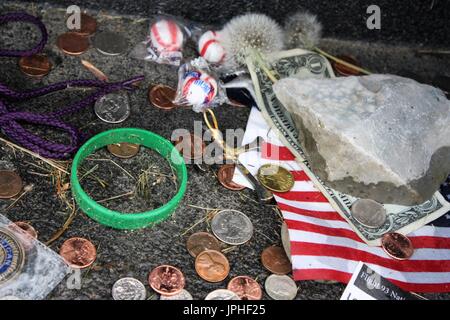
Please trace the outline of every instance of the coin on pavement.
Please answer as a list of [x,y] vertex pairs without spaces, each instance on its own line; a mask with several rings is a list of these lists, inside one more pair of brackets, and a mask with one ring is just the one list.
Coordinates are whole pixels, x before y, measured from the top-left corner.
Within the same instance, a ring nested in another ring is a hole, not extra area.
[[239,276],[230,280],[228,284],[227,289],[234,292],[243,300],[262,300],[262,291],[261,287],[257,281],[250,277],[246,276]]
[[22,189],[23,185],[22,180],[18,174],[13,171],[5,170],[0,170],[0,199],[8,199],[14,197],[20,193]]
[[161,85],[156,85],[149,88],[148,97],[149,101],[156,107],[165,110],[172,110],[177,106],[172,102],[175,100],[176,92],[174,89],[168,86],[159,84]]
[[48,74],[52,66],[52,65],[48,58],[46,54],[36,54],[34,55],[20,58],[19,63],[20,70],[25,74],[31,77],[35,77],[39,78],[44,76]]
[[382,226],[385,222],[387,218],[386,211],[382,204],[370,199],[358,199],[352,204],[351,209],[352,216],[361,224],[366,227],[371,228],[377,228]]
[[408,259],[413,255],[414,251],[413,245],[409,239],[405,236],[399,233],[392,232],[384,234],[381,240],[382,247],[387,254],[391,257],[397,260],[404,260]]
[[291,190],[294,185],[295,181],[293,176],[291,172],[284,168],[280,166],[272,164],[265,164],[259,168],[257,176],[262,185],[268,189],[275,192],[287,192]]
[[268,277],[265,282],[265,288],[268,295],[275,300],[292,300],[296,297],[297,293],[297,287],[295,283],[289,276],[283,275],[277,275],[273,274]]
[[71,267],[74,268],[80,269],[88,267],[95,261],[96,257],[96,249],[94,245],[88,240],[83,238],[75,237],[67,240],[63,243],[60,249],[60,254]]
[[282,275],[290,273],[292,269],[291,263],[286,254],[283,248],[276,246],[267,247],[262,253],[261,258],[263,266],[268,270],[273,273]]
[[191,256],[196,257],[202,252],[206,250],[212,250],[219,251],[221,250],[219,241],[215,237],[209,233],[205,232],[198,232],[193,234],[188,238],[187,243],[187,249]]
[[96,101],[94,108],[96,115],[103,121],[109,123],[120,123],[124,121],[129,117],[130,113],[129,96],[125,93],[109,93]]
[[237,294],[232,291],[225,289],[218,289],[211,292],[206,296],[205,300],[241,300]]
[[34,239],[37,239],[38,235],[36,230],[28,223],[23,221],[17,221],[13,223],[21,229],[29,236]]
[[103,31],[104,32],[97,33],[93,41],[94,47],[101,53],[107,55],[113,56],[122,54],[126,52],[128,48],[128,42],[124,36],[120,34],[115,32]]
[[246,215],[239,211],[235,210],[227,209],[219,212],[215,215],[211,222],[211,228],[215,236],[221,241],[228,244],[233,245],[238,245],[243,244],[249,241],[253,234],[253,225],[250,219]]
[[165,295],[170,296],[175,295],[181,292],[185,285],[185,278],[183,273],[179,269],[169,265],[161,265],[152,270],[152,271],[149,275],[148,281],[151,288],[161,295]]
[[146,291],[145,287],[142,282],[134,278],[129,277],[125,277],[118,280],[114,283],[112,290],[112,295],[114,300],[145,300],[146,296]]
[[68,32],[58,36],[57,41],[57,45],[60,50],[64,53],[70,55],[76,56],[81,54],[88,50],[89,46],[89,42],[88,38],[74,32]]
[[136,144],[128,143],[124,142],[122,143],[117,143],[108,145],[107,148],[110,153],[119,158],[126,159],[134,157],[139,151],[140,149],[140,145]]
[[85,37],[94,34],[97,28],[97,23],[96,19],[84,13],[81,13],[80,18],[80,29],[75,29],[75,32]]
[[184,288],[181,292],[175,295],[169,296],[160,295],[160,300],[193,300],[193,299],[192,295],[186,290]]
[[199,254],[196,258],[195,263],[195,267],[196,271],[201,278],[207,281],[212,282],[219,282],[225,279],[229,275],[230,268],[228,260],[221,252],[212,250],[205,250]]
[[245,189],[245,186],[240,185],[232,181],[235,169],[235,165],[233,164],[225,164],[220,167],[217,174],[218,179],[221,185],[230,190],[237,191],[239,191]]

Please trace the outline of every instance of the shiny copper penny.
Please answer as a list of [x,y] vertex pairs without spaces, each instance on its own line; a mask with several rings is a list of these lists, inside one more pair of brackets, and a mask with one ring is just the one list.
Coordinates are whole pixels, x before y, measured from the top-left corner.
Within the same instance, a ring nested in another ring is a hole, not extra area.
[[140,149],[140,145],[136,144],[128,143],[122,142],[124,143],[119,143],[111,144],[107,146],[107,150],[112,154],[117,157],[124,159],[132,158],[133,157],[138,153]]
[[262,300],[262,290],[260,286],[257,281],[247,276],[239,276],[230,280],[228,284],[227,289],[234,292],[243,300]]
[[80,29],[76,29],[73,31],[80,35],[86,37],[91,35],[95,33],[97,28],[97,20],[92,17],[84,13],[82,13],[80,18]]
[[176,95],[176,91],[172,88],[168,86],[164,85],[156,85],[149,88],[148,97],[151,104],[158,108],[165,110],[171,110],[177,107],[173,102]]
[[46,54],[38,54],[26,57],[21,57],[19,61],[19,66],[21,71],[28,76],[33,77],[40,78],[48,74],[51,69],[52,65],[48,58]]
[[[337,62],[333,61],[333,67],[337,74],[338,74],[342,76],[355,76],[360,75],[362,74],[358,71],[341,64]],[[359,63],[353,58],[354,57],[343,55],[339,55],[341,56],[336,57],[342,60],[358,67],[360,67]]]
[[186,160],[193,160],[197,159],[202,158],[204,151],[205,153],[206,146],[202,138],[198,136],[191,133],[189,136],[182,136],[174,143],[175,147],[181,154]]
[[32,238],[35,239],[37,239],[38,235],[36,230],[29,224],[26,222],[22,221],[18,221],[13,223],[15,224],[15,225],[24,231],[28,235]]
[[172,266],[168,265],[162,265],[157,267],[149,274],[148,281],[150,286],[158,293],[162,295],[168,296],[172,296],[177,294],[181,292],[185,285],[185,278],[182,272],[178,269]]
[[58,48],[66,54],[75,56],[83,53],[88,50],[89,46],[89,42],[88,38],[74,32],[68,32],[60,35],[57,39],[57,44]]
[[188,238],[187,243],[187,249],[191,256],[196,257],[202,252],[206,250],[211,250],[220,251],[221,249],[219,241],[211,234],[206,232],[198,232],[193,234]]
[[95,261],[96,257],[96,249],[94,245],[89,241],[87,239],[75,237],[67,240],[63,243],[60,249],[60,254],[66,261],[71,267],[80,269],[88,267]]
[[4,170],[0,170],[0,199],[7,199],[12,198],[19,194],[22,190],[23,186],[22,180],[18,174],[13,171]]
[[411,242],[407,237],[403,235],[398,233],[393,232],[391,233],[387,233],[383,235],[381,242],[382,247],[385,252],[391,257],[398,260],[405,260],[410,258],[414,254],[414,249]]
[[261,257],[262,263],[265,268],[274,274],[283,275],[290,273],[292,270],[292,266],[290,261],[286,254],[285,250],[283,248],[276,246],[270,246],[263,251]]
[[245,189],[245,187],[241,185],[234,183],[232,180],[234,174],[235,166],[234,164],[225,164],[220,167],[217,174],[219,182],[226,188],[230,190],[237,191],[239,191]]
[[196,258],[195,263],[195,267],[196,271],[201,278],[209,282],[219,282],[225,279],[229,275],[230,268],[228,260],[221,252],[212,250],[205,250],[199,254]]

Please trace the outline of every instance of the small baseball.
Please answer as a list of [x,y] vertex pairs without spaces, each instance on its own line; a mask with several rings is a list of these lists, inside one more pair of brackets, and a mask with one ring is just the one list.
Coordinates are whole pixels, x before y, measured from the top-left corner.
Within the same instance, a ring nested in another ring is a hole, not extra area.
[[225,50],[221,43],[221,33],[214,31],[207,31],[200,37],[198,45],[198,51],[202,57],[210,63],[219,64],[222,62],[225,57]]
[[167,20],[163,19],[158,21],[152,25],[150,31],[150,35],[151,41],[153,45],[159,52],[166,51],[180,51],[183,45],[184,37],[182,30],[176,22],[172,20]]
[[217,82],[213,78],[206,74],[201,74],[200,78],[196,77],[187,77],[184,82],[183,89],[183,95],[186,99],[191,105],[200,105],[207,104],[213,100],[217,93]]

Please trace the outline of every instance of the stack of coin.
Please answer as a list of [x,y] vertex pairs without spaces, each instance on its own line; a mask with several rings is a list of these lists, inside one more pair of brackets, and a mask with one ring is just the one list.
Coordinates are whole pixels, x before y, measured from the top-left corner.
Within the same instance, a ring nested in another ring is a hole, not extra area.
[[59,35],[57,39],[57,45],[60,50],[65,54],[75,56],[80,55],[87,51],[90,45],[88,37],[92,35],[96,32],[97,26],[96,20],[92,17],[84,13],[82,13],[80,17],[80,29],[75,29],[69,32]]

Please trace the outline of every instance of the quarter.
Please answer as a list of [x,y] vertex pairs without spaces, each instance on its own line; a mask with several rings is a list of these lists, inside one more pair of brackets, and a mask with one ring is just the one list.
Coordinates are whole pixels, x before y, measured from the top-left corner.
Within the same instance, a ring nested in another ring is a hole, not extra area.
[[243,213],[239,211],[235,210],[227,209],[219,212],[215,215],[211,222],[211,228],[214,235],[221,241],[228,244],[233,245],[240,245],[245,243],[249,241],[253,234],[253,225],[250,219]]

